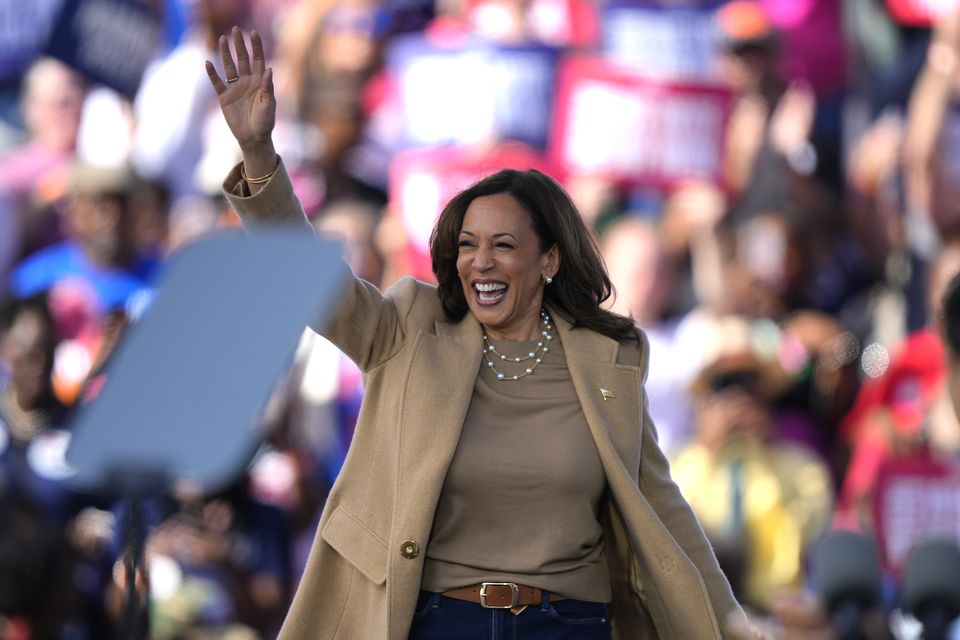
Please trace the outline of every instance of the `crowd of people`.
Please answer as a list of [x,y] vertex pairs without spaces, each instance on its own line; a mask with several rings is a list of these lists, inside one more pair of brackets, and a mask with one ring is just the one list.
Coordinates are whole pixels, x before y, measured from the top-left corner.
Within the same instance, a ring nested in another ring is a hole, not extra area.
[[[785,589],[812,589],[811,549],[835,527],[868,532],[878,539],[889,583],[884,606],[896,608],[896,578],[926,522],[956,536],[960,504],[933,505],[908,524],[892,496],[901,477],[955,481],[960,438],[938,312],[945,286],[960,269],[960,109],[960,8],[916,24],[882,0],[752,0],[633,3],[576,0],[169,0],[153,3],[158,48],[134,96],[95,82],[64,60],[44,56],[44,31],[38,28],[34,54],[0,70],[0,215],[0,638],[110,638],[124,625],[127,505],[71,490],[66,459],[71,409],[89,400],[117,337],[143,313],[159,273],[181,247],[238,222],[219,186],[239,157],[203,68],[207,59],[219,64],[217,39],[236,24],[262,33],[280,107],[274,139],[305,211],[319,233],[339,239],[352,272],[384,289],[406,274],[430,279],[426,236],[447,196],[495,169],[534,167],[556,177],[568,190],[601,248],[615,291],[607,307],[634,320],[651,340],[648,406],[676,483],[696,513],[740,602],[763,614]],[[153,638],[258,638],[276,634],[301,575],[324,500],[344,461],[365,389],[361,371],[329,342],[308,330],[264,419],[266,437],[242,479],[212,496],[185,489],[149,504],[146,554]],[[686,107],[694,117],[684,126],[669,125]]]

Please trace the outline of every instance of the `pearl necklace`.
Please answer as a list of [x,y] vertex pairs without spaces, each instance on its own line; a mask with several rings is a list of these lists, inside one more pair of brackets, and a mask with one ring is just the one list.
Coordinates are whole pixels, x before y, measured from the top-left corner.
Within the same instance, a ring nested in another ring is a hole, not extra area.
[[[515,381],[532,374],[549,350],[548,344],[553,340],[551,319],[543,308],[540,313],[543,326],[541,333],[541,338],[538,342],[535,350],[524,356],[512,357],[500,353],[490,341],[485,332],[483,335],[484,344],[483,353],[487,365],[494,373],[498,381]],[[520,363],[533,359],[534,363],[519,374],[509,376],[498,370],[495,364],[495,359],[490,355],[499,356],[500,361],[505,362]]]

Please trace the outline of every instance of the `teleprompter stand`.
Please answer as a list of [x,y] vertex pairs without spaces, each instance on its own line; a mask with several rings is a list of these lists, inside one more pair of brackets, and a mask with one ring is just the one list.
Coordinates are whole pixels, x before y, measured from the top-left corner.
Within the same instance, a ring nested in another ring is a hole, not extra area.
[[307,229],[260,229],[255,234],[225,233],[202,240],[173,257],[165,269],[154,298],[140,320],[128,329],[106,367],[106,382],[96,399],[78,411],[71,423],[72,438],[66,459],[76,472],[69,483],[86,492],[130,501],[127,548],[124,558],[128,608],[126,638],[137,640],[149,636],[147,610],[137,591],[146,533],[142,501],[168,492],[179,481],[208,492],[227,486],[243,473],[259,442],[257,421],[280,377],[287,370],[304,327],[321,322],[328,314],[347,275],[335,243],[316,239]]

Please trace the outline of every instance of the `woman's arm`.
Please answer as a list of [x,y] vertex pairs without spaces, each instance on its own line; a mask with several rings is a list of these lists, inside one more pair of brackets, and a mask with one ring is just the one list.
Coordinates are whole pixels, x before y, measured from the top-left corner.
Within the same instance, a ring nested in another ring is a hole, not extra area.
[[[638,478],[640,489],[671,534],[700,572],[703,579],[724,637],[737,639],[762,636],[753,634],[741,608],[734,597],[728,581],[722,572],[712,548],[696,517],[670,476],[669,464],[658,444],[656,430],[647,409],[646,395],[644,391],[641,460]],[[645,384],[649,363],[649,343],[646,336],[642,335],[640,364]]]
[[[364,371],[374,368],[396,353],[405,335],[406,316],[410,311],[418,294],[423,295],[425,286],[417,283],[411,278],[402,279],[383,295],[373,284],[353,275],[345,263],[340,263],[341,277],[348,282],[334,314],[323,326],[312,325],[313,329],[328,338]],[[224,182],[224,193],[246,229],[260,225],[303,225],[311,234],[314,230],[307,221],[282,161],[271,179],[255,194],[246,196],[239,166],[235,167]]]
[[927,53],[926,61],[915,84],[909,101],[904,146],[908,213],[936,218],[934,190],[934,175],[935,163],[939,161],[937,151],[950,103],[955,91],[960,70],[960,10],[953,10],[936,25]]
[[[235,26],[231,33],[237,58],[234,62],[227,38],[222,35],[218,43],[226,78],[221,79],[212,62],[207,61],[206,68],[212,85],[218,96],[223,116],[241,149],[243,162],[230,173],[224,183],[224,192],[247,231],[262,225],[298,225],[312,233],[313,229],[307,220],[288,175],[274,148],[272,134],[276,119],[276,103],[271,70],[266,68],[262,40],[256,32],[251,32],[252,55],[248,50],[242,32]],[[349,282],[333,315],[324,325],[311,327],[329,339],[364,370],[374,368],[391,357],[400,349],[405,333],[406,318],[422,288],[411,279],[403,280],[384,295],[372,284],[354,276],[343,263],[341,276]]]

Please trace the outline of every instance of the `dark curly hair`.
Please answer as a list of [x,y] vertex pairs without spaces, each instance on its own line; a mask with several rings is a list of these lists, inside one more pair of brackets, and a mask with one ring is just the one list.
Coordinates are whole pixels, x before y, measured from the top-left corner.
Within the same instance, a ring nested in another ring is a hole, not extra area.
[[510,194],[529,215],[538,238],[540,251],[545,252],[557,244],[560,257],[560,266],[553,283],[544,290],[544,304],[575,327],[585,327],[622,342],[639,341],[639,333],[632,320],[602,308],[601,304],[611,296],[612,287],[598,248],[570,197],[558,183],[548,176],[536,170],[524,171],[505,169],[484,178],[451,199],[443,210],[432,232],[430,242],[433,271],[438,282],[438,293],[445,315],[452,321],[458,321],[466,315],[468,307],[456,266],[458,255],[458,239],[467,209],[475,198],[499,194]]

